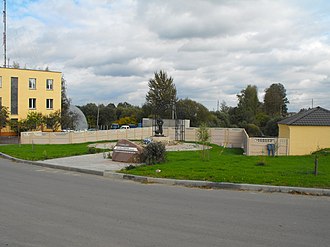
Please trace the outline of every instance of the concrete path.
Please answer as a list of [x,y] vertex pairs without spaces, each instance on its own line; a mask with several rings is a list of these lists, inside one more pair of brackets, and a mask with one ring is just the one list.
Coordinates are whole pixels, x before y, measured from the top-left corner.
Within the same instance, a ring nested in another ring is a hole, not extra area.
[[123,169],[131,164],[128,163],[116,162],[106,157],[107,153],[103,154],[104,153],[98,153],[96,154],[92,154],[77,156],[67,157],[63,158],[51,159],[43,161],[36,161],[39,163],[45,163],[55,165],[65,166],[75,168],[83,169],[88,170],[92,170],[102,172],[110,171],[114,172]]

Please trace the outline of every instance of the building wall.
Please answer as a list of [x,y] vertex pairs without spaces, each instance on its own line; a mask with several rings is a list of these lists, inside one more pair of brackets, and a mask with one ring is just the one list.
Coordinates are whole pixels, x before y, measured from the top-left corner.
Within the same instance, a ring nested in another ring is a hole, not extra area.
[[289,130],[290,148],[290,155],[307,155],[319,149],[330,148],[330,126],[288,126]]
[[[18,110],[17,114],[10,114],[10,119],[18,119],[18,120],[26,118],[28,113],[31,111],[40,112],[44,115],[47,115],[57,110],[61,110],[61,73],[59,72],[46,71],[32,70],[21,69],[5,68],[0,68],[1,85],[0,86],[0,94],[2,106],[8,107],[11,113],[11,84],[12,78],[18,77]],[[36,106],[34,110],[29,109],[29,98],[36,98]],[[35,89],[29,89],[29,78],[36,78],[36,85]],[[50,90],[46,88],[46,79],[53,79],[53,88]],[[53,109],[47,109],[46,107],[46,99],[53,99]]]

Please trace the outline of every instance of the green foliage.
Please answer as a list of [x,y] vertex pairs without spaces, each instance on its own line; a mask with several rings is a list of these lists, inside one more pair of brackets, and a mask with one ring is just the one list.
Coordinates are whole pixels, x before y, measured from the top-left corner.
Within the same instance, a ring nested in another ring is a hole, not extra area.
[[73,121],[72,120],[72,113],[71,115],[69,109],[71,102],[71,101],[68,97],[66,91],[66,81],[62,75],[61,82],[61,122],[60,122],[62,129],[67,129],[71,127]]
[[10,111],[9,113],[9,108],[4,106],[0,106],[0,135],[1,133],[1,129],[7,125],[8,122],[9,124],[9,117]]
[[148,83],[149,90],[146,96],[146,103],[151,105],[154,114],[160,115],[160,118],[171,118],[172,105],[177,101],[177,91],[172,77],[168,77],[167,73],[161,70],[154,73],[154,78],[150,79]]
[[203,148],[201,152],[201,159],[204,160],[209,160],[209,150],[208,146],[210,143],[209,144],[210,139],[210,135],[209,130],[206,124],[204,123],[202,123],[199,128],[198,128],[196,133],[197,135],[197,139],[201,144],[202,142]]
[[270,119],[267,123],[265,127],[262,129],[264,129],[264,133],[266,136],[270,136],[274,137],[278,136],[279,130],[278,125],[277,123],[283,118],[279,117],[275,117],[275,118]]
[[45,117],[43,116],[41,112],[30,111],[32,112],[28,112],[27,117],[26,119],[22,119],[21,121],[22,129],[35,130],[43,130],[43,126],[45,123]]
[[282,84],[280,83],[276,83],[278,84],[273,84],[268,88],[265,90],[264,103],[264,109],[266,113],[267,114],[272,117],[278,116],[282,116],[282,117],[286,116],[287,112],[287,105],[289,102],[287,98],[286,97],[286,90]]
[[94,103],[89,103],[82,106],[78,106],[81,111],[83,112],[86,117],[88,124],[89,128],[96,128],[98,111],[99,111],[99,126],[106,126],[110,127],[112,123],[117,122],[121,124],[119,125],[126,124],[136,124],[141,121],[142,117],[142,110],[139,106],[135,106],[125,102],[117,104],[117,108],[112,102],[107,105],[102,105],[104,104],[97,105]]
[[97,153],[97,149],[95,147],[91,146],[89,147],[88,148],[88,152],[89,154],[93,154]]
[[127,125],[132,124],[137,125],[137,119],[134,117],[125,117],[123,118],[122,118],[116,121],[119,125]]
[[212,121],[213,117],[206,107],[199,103],[190,99],[186,98],[187,99],[181,99],[177,102],[176,106],[177,110],[177,115],[179,119],[190,119],[190,124],[192,127],[196,127],[203,123],[204,122],[208,124]]
[[143,160],[147,165],[151,165],[159,163],[165,162],[166,158],[166,151],[165,146],[163,143],[159,142],[151,142],[144,148],[143,153]]
[[260,129],[257,125],[253,124],[247,124],[245,128],[246,131],[250,137],[258,137],[262,136],[262,133]]
[[210,139],[210,135],[209,130],[206,124],[204,123],[202,123],[199,128],[198,127],[196,134],[197,132],[197,137],[198,141],[202,143],[203,144],[208,144]]
[[248,86],[240,92],[242,93],[237,95],[238,99],[238,106],[237,106],[239,114],[241,115],[242,121],[245,121],[249,123],[253,123],[255,120],[258,108],[259,108],[260,104],[258,97],[257,87],[256,86],[248,85]]
[[95,128],[96,126],[97,118],[98,106],[94,103],[89,103],[83,106],[79,106],[79,108],[84,114],[87,120],[88,126],[90,128]]
[[45,116],[45,121],[47,128],[52,129],[54,131],[58,131],[61,125],[61,112],[59,110],[54,112],[49,114],[50,115]]

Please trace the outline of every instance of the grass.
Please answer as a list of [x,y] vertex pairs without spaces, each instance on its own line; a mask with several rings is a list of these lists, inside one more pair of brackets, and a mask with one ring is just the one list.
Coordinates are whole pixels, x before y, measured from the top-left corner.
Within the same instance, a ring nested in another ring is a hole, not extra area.
[[[200,180],[218,182],[224,182],[243,183],[273,185],[324,188],[330,188],[330,152],[324,152],[319,154],[318,176],[314,176],[314,155],[304,156],[290,156],[272,157],[246,156],[242,155],[243,151],[240,149],[226,149],[213,145],[213,147],[209,152],[210,159],[202,162],[199,151],[167,152],[167,163],[159,164],[152,166],[141,166],[131,170],[123,170],[124,173],[131,174],[155,177],[195,180]],[[155,172],[158,168],[162,172]]]
[[[131,174],[155,177],[222,182],[244,183],[274,185],[306,187],[325,188],[330,188],[330,149],[318,152],[319,165],[318,176],[314,176],[314,161],[315,155],[301,156],[286,156],[274,157],[244,156],[242,149],[226,149],[212,144],[212,148],[209,152],[209,160],[205,161],[201,161],[201,151],[167,152],[167,163],[150,166],[145,165],[129,170],[123,170],[124,173]],[[87,154],[91,151],[88,147],[89,142],[80,144],[50,145],[41,145],[37,144],[33,145],[8,145],[0,146],[0,151],[14,157],[27,160],[42,160],[63,157]],[[92,150],[97,152],[101,152],[104,150]],[[162,172],[155,172],[158,168]]]
[[88,143],[82,143],[80,144],[69,144],[53,145],[29,144],[19,145],[17,144],[0,146],[0,152],[10,155],[10,156],[26,160],[34,160],[32,161],[64,157],[80,155],[98,152],[102,152],[103,150],[92,148],[88,148]]

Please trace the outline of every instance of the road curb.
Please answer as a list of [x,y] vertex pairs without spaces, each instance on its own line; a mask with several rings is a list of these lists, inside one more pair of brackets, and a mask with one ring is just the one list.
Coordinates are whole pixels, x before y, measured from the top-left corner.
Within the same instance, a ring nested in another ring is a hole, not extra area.
[[275,192],[297,194],[305,195],[326,196],[330,196],[330,189],[307,188],[301,187],[277,186],[273,186],[253,184],[242,184],[222,182],[212,182],[193,180],[181,180],[160,178],[156,178],[141,176],[119,173],[109,171],[105,171],[103,176],[108,178],[129,180],[137,182],[148,183],[153,183],[170,185],[190,187],[210,189],[217,189],[240,190],[246,191],[267,192]]
[[16,162],[33,165],[50,168],[56,169],[60,169],[62,170],[78,172],[88,174],[94,175],[103,176],[104,173],[100,171],[85,169],[73,167],[66,167],[68,166],[50,164],[45,162],[38,162],[34,161],[24,160],[17,158],[15,158],[6,154],[0,152],[0,157]]
[[300,187],[278,186],[265,185],[251,184],[242,184],[222,182],[213,182],[194,180],[183,180],[160,178],[156,178],[120,173],[105,170],[104,172],[98,171],[72,167],[66,167],[68,166],[50,164],[45,162],[40,162],[24,160],[16,158],[0,152],[0,157],[16,162],[45,167],[49,168],[58,169],[77,172],[94,175],[103,176],[107,178],[115,179],[128,180],[136,182],[145,183],[153,183],[177,186],[192,187],[196,188],[213,189],[241,190],[244,191],[267,192],[275,192],[297,194],[305,195],[324,196],[330,196],[330,189],[308,188]]

